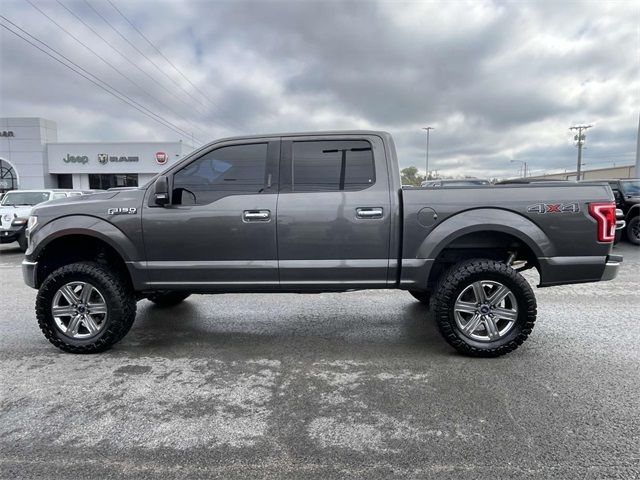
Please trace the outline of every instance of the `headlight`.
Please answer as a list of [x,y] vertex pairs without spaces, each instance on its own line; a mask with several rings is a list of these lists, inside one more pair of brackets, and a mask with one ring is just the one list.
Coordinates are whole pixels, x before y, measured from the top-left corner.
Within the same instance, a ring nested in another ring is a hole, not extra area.
[[27,229],[28,231],[32,231],[35,227],[37,224],[37,216],[31,215],[28,220],[27,223]]
[[6,214],[3,216],[3,220],[7,222],[13,221],[12,220],[12,216],[10,214]]
[[14,218],[11,224],[13,226],[21,226],[27,224],[28,220],[29,219],[16,217],[17,218]]

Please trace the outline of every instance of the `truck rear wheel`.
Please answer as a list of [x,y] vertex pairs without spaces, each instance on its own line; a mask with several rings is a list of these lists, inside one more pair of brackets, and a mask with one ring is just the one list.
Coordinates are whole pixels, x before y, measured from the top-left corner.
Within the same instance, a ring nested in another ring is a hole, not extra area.
[[146,298],[157,305],[163,307],[168,307],[176,305],[180,303],[188,297],[190,296],[190,292],[170,291],[165,291],[163,292],[156,292],[149,294]]
[[504,263],[487,259],[473,259],[456,264],[447,271],[440,280],[438,287],[433,299],[434,315],[440,331],[447,342],[460,352],[471,356],[488,357],[501,356],[518,348],[527,338],[534,326],[537,310],[535,296],[529,283],[517,272]]
[[55,270],[45,279],[40,288],[36,300],[36,313],[39,325],[46,338],[55,346],[65,351],[73,353],[96,353],[106,350],[123,338],[130,329],[134,321],[136,312],[136,302],[132,291],[118,274],[97,263],[81,262],[67,265]]

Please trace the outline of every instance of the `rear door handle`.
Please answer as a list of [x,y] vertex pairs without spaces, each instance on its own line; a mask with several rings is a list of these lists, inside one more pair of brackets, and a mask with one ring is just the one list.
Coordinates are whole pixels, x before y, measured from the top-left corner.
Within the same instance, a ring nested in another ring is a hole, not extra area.
[[356,217],[362,219],[375,219],[383,217],[383,208],[379,207],[361,207],[356,209]]
[[243,213],[243,222],[264,222],[270,220],[270,210],[245,210]]

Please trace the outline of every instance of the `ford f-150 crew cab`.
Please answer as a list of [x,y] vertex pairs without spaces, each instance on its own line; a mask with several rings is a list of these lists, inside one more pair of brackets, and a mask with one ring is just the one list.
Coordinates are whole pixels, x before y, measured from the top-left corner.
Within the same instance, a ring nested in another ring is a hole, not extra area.
[[497,356],[516,349],[531,333],[536,317],[536,301],[531,287],[519,271],[529,268],[538,269],[541,287],[613,279],[623,258],[611,254],[615,225],[615,207],[612,191],[607,184],[574,184],[486,185],[443,188],[402,188],[392,136],[375,130],[240,137],[216,141],[191,153],[144,186],[49,202],[35,208],[28,222],[29,246],[22,266],[25,283],[38,290],[35,313],[44,335],[56,346],[72,353],[102,352],[124,337],[134,321],[137,301],[146,298],[164,307],[177,304],[192,294],[240,292],[336,292],[360,289],[403,289],[432,308],[435,320],[446,341],[459,351],[474,356]]

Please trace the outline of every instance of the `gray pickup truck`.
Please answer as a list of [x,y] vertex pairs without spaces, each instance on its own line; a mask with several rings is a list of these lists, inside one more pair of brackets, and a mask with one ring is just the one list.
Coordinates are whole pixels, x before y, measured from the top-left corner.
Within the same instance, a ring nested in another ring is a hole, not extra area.
[[124,337],[134,322],[137,301],[146,298],[160,306],[176,305],[191,294],[271,292],[337,292],[361,289],[403,289],[433,309],[434,318],[446,341],[462,353],[477,356],[498,356],[516,349],[531,333],[536,317],[536,301],[531,287],[519,272],[530,267],[539,270],[540,287],[614,279],[623,258],[611,254],[616,219],[613,193],[607,184],[554,184],[461,186],[444,189],[402,188],[393,139],[387,132],[353,131],[240,137],[217,141],[198,149],[142,187],[50,202],[36,207],[28,223],[29,245],[23,265],[24,281],[37,290],[36,313],[40,328],[51,343],[70,353],[102,352]]

